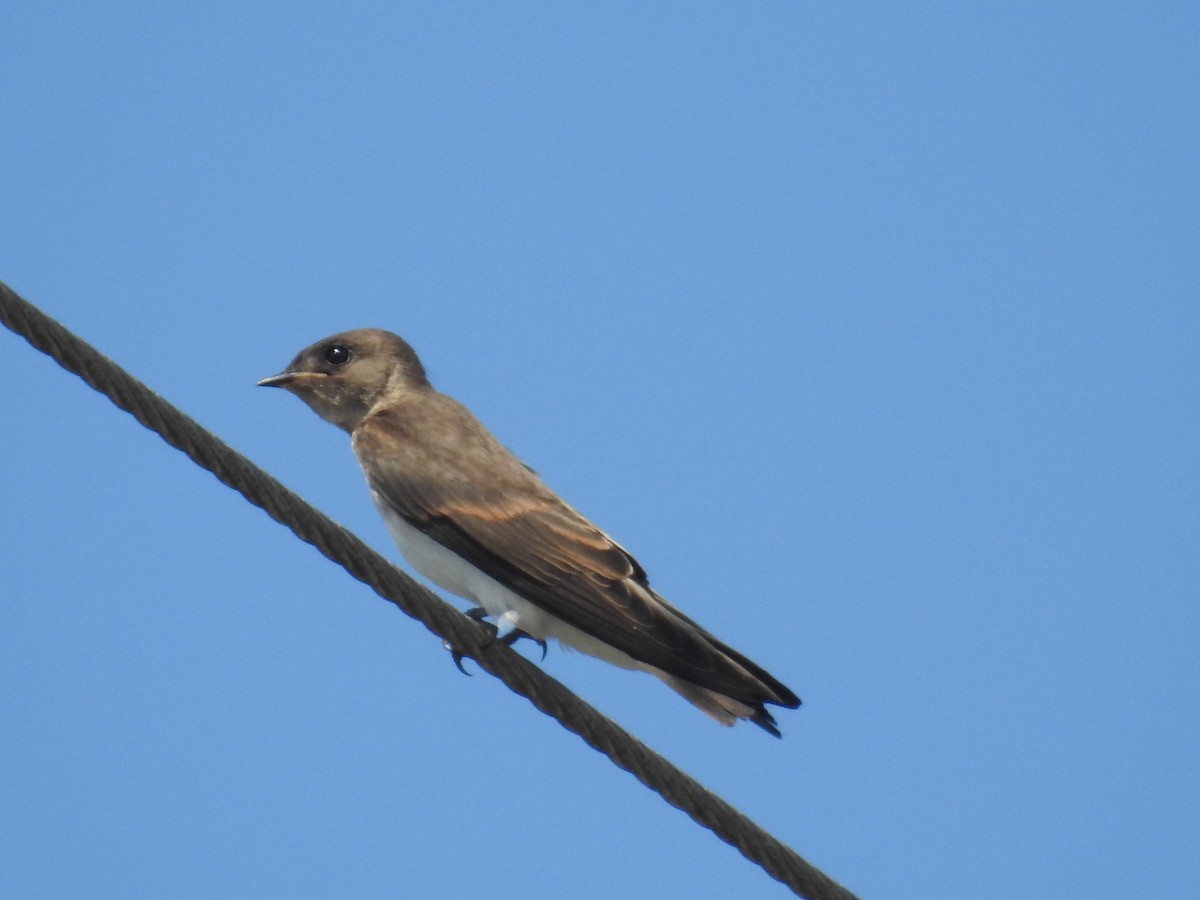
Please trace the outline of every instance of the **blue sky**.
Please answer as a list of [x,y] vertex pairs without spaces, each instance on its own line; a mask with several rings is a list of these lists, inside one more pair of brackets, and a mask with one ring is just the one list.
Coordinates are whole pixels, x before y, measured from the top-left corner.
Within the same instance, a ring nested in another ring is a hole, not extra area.
[[[716,726],[653,680],[552,649],[544,668],[864,897],[1191,897],[1200,878],[1198,444],[1200,14],[1194,4],[943,4],[914,7],[789,4],[8,4],[0,15],[6,61],[0,84],[0,277],[364,539],[396,559],[344,436],[289,397],[252,386],[313,340],[349,327],[384,326],[413,342],[438,387],[464,401],[562,494],[631,549],[662,594],[795,688],[806,705],[779,716],[785,739]],[[0,893],[10,896],[207,896],[784,897],[788,892],[487,676],[459,676],[436,640],[14,336],[4,332],[0,639]]]

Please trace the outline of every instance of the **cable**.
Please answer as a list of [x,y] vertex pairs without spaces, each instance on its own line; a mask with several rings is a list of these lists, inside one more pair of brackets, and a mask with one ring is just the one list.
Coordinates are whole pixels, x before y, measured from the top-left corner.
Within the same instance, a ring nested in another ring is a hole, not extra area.
[[501,642],[489,640],[482,628],[399,570],[341,526],[328,518],[71,332],[0,282],[0,321],[121,408],[295,534],[476,663],[640,781],[798,894],[810,900],[855,900],[853,895],[737,810],[611,721],[546,673]]

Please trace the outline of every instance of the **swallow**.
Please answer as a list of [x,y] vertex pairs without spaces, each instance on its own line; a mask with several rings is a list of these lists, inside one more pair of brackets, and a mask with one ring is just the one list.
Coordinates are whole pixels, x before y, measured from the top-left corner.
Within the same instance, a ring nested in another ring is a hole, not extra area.
[[499,624],[542,643],[550,639],[622,668],[649,672],[723,726],[744,718],[777,737],[781,734],[766,705],[795,708],[801,704],[796,694],[758,665],[711,634],[653,590],[644,569],[632,554],[551,490],[534,471],[515,456],[460,402],[434,389],[415,351],[399,336],[376,328],[335,334],[302,350],[282,373],[260,381],[258,385],[282,388],[302,399],[318,416],[348,432],[374,501],[403,556],[416,571],[440,587],[475,604]]

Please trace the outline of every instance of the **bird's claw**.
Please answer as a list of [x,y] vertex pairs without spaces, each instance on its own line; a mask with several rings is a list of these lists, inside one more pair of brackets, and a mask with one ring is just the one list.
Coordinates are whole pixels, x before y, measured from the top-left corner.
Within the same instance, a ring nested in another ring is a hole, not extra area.
[[475,621],[484,624],[488,624],[483,622],[489,613],[482,607],[475,607],[465,612],[464,615],[469,618]]
[[[483,607],[477,607],[466,611],[465,615],[479,624],[487,634],[483,646],[487,646],[496,639],[498,632],[497,626],[484,620],[488,613]],[[453,663],[461,673],[470,677],[471,673],[466,670],[462,663],[465,654],[454,648],[448,640],[443,640],[443,648],[451,653]]]
[[526,638],[532,641],[542,649],[541,661],[545,661],[548,649],[548,645],[545,639],[535,637],[527,632],[515,628],[504,636],[501,641],[510,647],[522,638]]
[[[467,617],[479,623],[488,635],[482,645],[487,646],[498,637],[498,628],[493,624],[486,621],[487,611],[480,606],[469,610],[465,613]],[[506,646],[511,646],[524,637],[534,641],[541,649],[542,653],[541,660],[545,660],[548,650],[548,644],[544,639],[536,637],[515,627],[500,639]],[[451,654],[455,667],[465,675],[471,675],[462,664],[465,654],[453,647],[449,641],[443,641],[443,647]]]

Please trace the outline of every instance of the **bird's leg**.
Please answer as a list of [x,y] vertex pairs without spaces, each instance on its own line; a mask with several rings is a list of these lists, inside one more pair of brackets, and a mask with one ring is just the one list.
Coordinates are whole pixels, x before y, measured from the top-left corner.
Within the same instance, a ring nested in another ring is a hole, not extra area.
[[465,612],[464,615],[469,618],[494,631],[496,630],[495,626],[484,621],[489,614],[485,608],[481,607],[475,607]]
[[546,640],[534,636],[518,628],[514,628],[501,638],[501,642],[511,647],[519,640],[523,638],[531,640],[541,648],[542,653],[541,660],[545,660],[548,648]]
[[[496,639],[499,632],[497,626],[484,620],[489,614],[483,607],[477,607],[466,611],[465,616],[477,622],[487,631],[488,635],[483,645],[487,646]],[[510,647],[523,637],[532,640],[541,648],[543,662],[548,652],[548,644],[544,639],[538,638],[518,628],[514,627],[501,638],[501,642]],[[444,642],[444,648],[451,652],[454,664],[462,673],[469,676],[462,663],[465,655],[452,648],[448,642]]]
[[[488,613],[483,607],[476,607],[467,611],[465,615],[479,624],[487,633],[487,637],[483,645],[485,647],[495,640],[498,633],[497,626],[484,620]],[[444,641],[443,645],[445,649],[451,652],[453,662],[461,673],[470,676],[462,664],[464,654],[453,648],[448,641]]]

